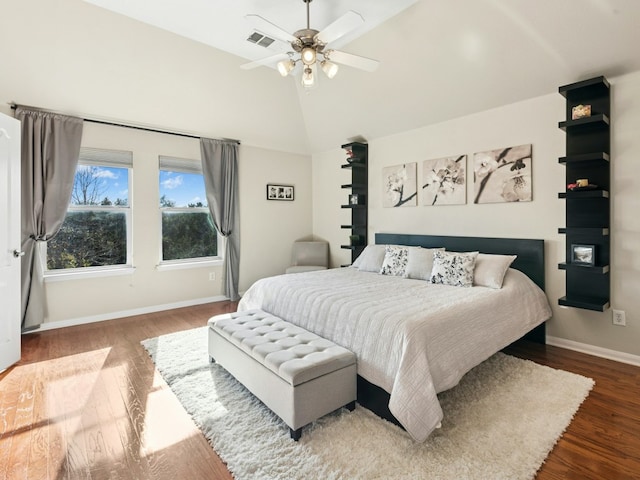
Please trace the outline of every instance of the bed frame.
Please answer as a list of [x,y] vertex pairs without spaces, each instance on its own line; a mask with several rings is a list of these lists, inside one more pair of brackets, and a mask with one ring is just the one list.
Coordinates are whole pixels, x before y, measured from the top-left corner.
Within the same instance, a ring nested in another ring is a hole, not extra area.
[[[537,239],[522,239],[471,237],[441,236],[384,233],[375,233],[375,244],[392,244],[433,248],[444,247],[449,251],[461,252],[466,251],[477,251],[490,254],[508,254],[517,256],[511,267],[523,272],[543,290],[545,278],[544,255],[544,241]],[[374,385],[358,375],[357,394],[357,401],[361,405],[395,424],[400,425],[388,408],[390,395],[380,387]],[[546,335],[545,324],[543,323],[526,334],[523,338],[538,343],[544,344]]]

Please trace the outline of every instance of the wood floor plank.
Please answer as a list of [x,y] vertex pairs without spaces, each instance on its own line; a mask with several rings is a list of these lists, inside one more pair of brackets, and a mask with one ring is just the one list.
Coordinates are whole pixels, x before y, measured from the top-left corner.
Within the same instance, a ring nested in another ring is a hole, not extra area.
[[[234,311],[237,305],[231,301],[209,304],[26,335],[22,338],[23,356],[17,365],[0,376],[0,480],[30,479],[117,479],[172,480],[185,478],[231,480],[231,475],[158,373],[139,341],[173,332],[203,326],[212,315]],[[595,480],[640,479],[640,368],[555,347],[519,342],[505,350],[509,354],[593,378],[597,384],[539,471],[536,480]]]

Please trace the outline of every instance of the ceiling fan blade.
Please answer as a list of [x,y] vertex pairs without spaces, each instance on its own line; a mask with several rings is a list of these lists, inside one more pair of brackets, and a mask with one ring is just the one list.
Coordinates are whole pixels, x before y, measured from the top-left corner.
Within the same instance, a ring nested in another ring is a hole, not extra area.
[[267,35],[276,39],[290,43],[295,43],[299,41],[298,39],[278,26],[258,15],[254,14],[247,14],[245,17],[256,29]]
[[331,61],[337,63],[342,64],[370,72],[372,72],[376,70],[380,62],[376,60],[336,50],[329,50],[324,52],[324,56]]
[[353,11],[349,11],[337,19],[314,36],[314,39],[325,45],[329,44],[330,42],[334,41],[355,29],[364,23],[363,17],[359,14]]
[[240,67],[241,69],[248,70],[261,66],[267,65],[274,64],[281,60],[285,60],[285,59],[289,58],[289,54],[285,53],[282,53],[270,56],[258,60],[243,64]]

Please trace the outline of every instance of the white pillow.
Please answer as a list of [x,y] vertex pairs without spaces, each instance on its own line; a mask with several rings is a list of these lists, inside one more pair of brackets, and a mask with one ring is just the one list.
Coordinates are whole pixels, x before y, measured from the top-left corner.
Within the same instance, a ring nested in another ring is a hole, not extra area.
[[507,271],[517,256],[513,255],[481,254],[477,255],[474,273],[473,285],[479,286],[483,286],[496,289],[502,288],[503,282]]
[[433,254],[434,259],[431,277],[430,279],[431,283],[455,286],[471,287],[473,284],[475,262],[479,252],[466,252],[462,253],[442,251],[434,251]]
[[379,273],[382,266],[385,254],[385,245],[367,245],[360,255],[356,258],[351,267],[357,268],[361,271],[372,272]]
[[405,274],[406,273],[407,278],[431,281],[430,280],[433,264],[433,252],[437,250],[443,251],[444,247],[440,248],[411,248],[408,252],[408,261]]
[[406,277],[405,273],[408,259],[408,251],[407,247],[392,245],[385,245],[385,254],[379,274],[395,276]]

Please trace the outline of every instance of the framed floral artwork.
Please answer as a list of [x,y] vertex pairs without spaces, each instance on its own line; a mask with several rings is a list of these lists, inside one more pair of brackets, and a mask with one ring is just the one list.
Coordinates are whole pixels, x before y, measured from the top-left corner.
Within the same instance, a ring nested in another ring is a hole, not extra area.
[[417,180],[416,176],[417,166],[417,162],[404,164],[383,168],[383,207],[392,207],[417,206]]
[[422,189],[422,205],[432,206],[439,205],[457,205],[466,203],[466,155],[455,156],[423,161],[421,191]]
[[527,144],[483,152],[474,153],[474,203],[526,202],[532,200],[532,144]]

